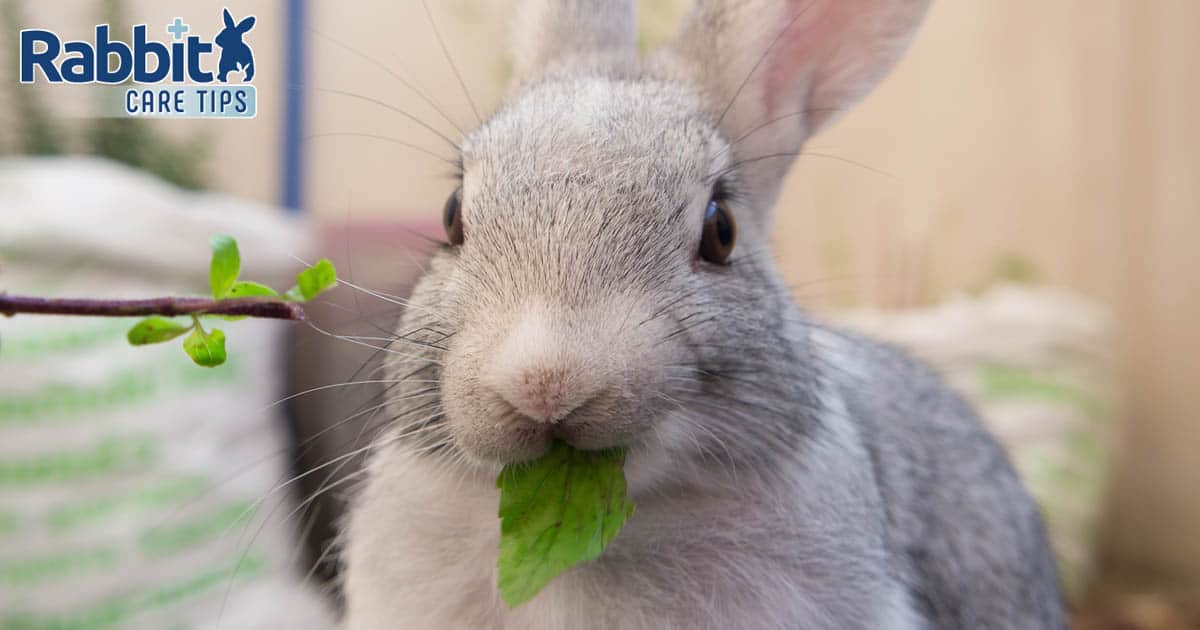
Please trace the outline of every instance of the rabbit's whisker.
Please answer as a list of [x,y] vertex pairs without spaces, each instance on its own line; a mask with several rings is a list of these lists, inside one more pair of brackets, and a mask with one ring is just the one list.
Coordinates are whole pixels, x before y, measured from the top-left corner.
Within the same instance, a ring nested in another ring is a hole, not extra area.
[[264,407],[263,411],[283,403],[305,395],[327,390],[357,385],[382,384],[388,384],[404,382],[427,383],[437,383],[437,380],[412,380],[406,381],[403,379],[371,379],[328,384],[314,387],[288,395],[273,402]]
[[845,111],[845,108],[808,108],[802,110],[774,117],[769,119],[764,122],[753,127],[731,140],[726,148],[716,154],[713,159],[719,158],[735,148],[740,143],[744,141],[758,132],[779,122],[793,118],[806,116],[815,113],[833,113]]
[[482,125],[483,122],[478,109],[456,64],[446,45],[445,41],[438,28],[435,20],[426,0],[421,0],[422,5],[430,26],[438,42],[444,57],[450,67],[472,110],[475,115],[478,124]]
[[454,167],[458,167],[458,161],[443,157],[435,152],[415,144],[409,143],[392,137],[379,134],[360,132],[321,132],[304,136],[304,140],[314,140],[323,138],[340,137],[346,137],[372,139],[385,142],[412,149],[434,158],[446,164]]
[[466,135],[465,131],[450,117],[446,114],[444,108],[434,99],[425,92],[417,87],[405,77],[380,61],[353,47],[333,37],[314,29],[309,29],[314,35],[356,56],[380,69],[409,89],[434,110],[462,136]]
[[708,176],[708,181],[712,182],[748,164],[770,159],[805,157],[816,157],[830,159],[859,167],[878,175],[893,179],[897,179],[894,174],[880,170],[855,160],[832,154],[801,150],[803,151],[773,153],[739,160]]
[[338,89],[318,86],[292,85],[288,89],[297,90],[309,89],[321,93],[337,95],[359,100],[376,105],[403,116],[436,136],[451,146],[456,152],[460,152],[460,146],[453,140],[435,128],[414,115],[398,107],[380,99],[365,95]]
[[[350,343],[370,348],[416,361],[427,361],[441,365],[440,361],[419,355],[393,350],[386,346],[378,346],[324,330],[309,321],[304,322],[311,328],[324,335]],[[393,340],[388,343],[392,343]]]
[[344,284],[356,290],[386,302],[400,306],[409,309],[414,309],[426,312],[432,312],[431,308],[415,304],[409,300],[384,294],[345,280],[339,279],[339,284]]
[[[353,450],[294,477],[284,483],[273,488],[249,506],[236,518],[230,522],[232,526],[251,514],[270,496],[284,487],[337,462],[353,457],[372,448],[375,444],[368,444],[367,446]],[[276,511],[285,502],[278,502],[267,515],[261,521],[246,546],[230,574],[218,617],[218,623],[228,602],[236,576],[258,537]],[[243,527],[237,543],[240,546],[247,527],[251,524],[247,522]]]

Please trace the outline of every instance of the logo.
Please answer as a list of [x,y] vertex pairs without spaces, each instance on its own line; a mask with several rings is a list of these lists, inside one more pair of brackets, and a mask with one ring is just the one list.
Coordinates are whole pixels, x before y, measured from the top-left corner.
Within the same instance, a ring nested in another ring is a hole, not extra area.
[[255,75],[254,52],[245,39],[255,26],[256,18],[250,15],[237,21],[228,9],[222,9],[219,33],[210,41],[191,33],[192,27],[177,17],[164,28],[171,41],[150,40],[147,24],[132,26],[130,43],[113,38],[109,24],[95,26],[93,41],[63,41],[53,30],[27,29],[20,32],[20,83],[27,84],[45,82],[51,84],[100,84],[121,98],[120,112],[105,112],[115,115],[172,117],[217,117],[252,118],[257,114],[256,89],[251,83]]
[[252,29],[256,20],[254,16],[247,17],[235,25],[234,21],[228,10],[223,9],[223,18],[225,27],[215,38],[215,43],[221,50],[219,61],[218,81],[226,82],[229,72],[235,70],[243,73],[243,80],[249,82],[253,77],[254,72],[253,51],[243,40],[243,35]]

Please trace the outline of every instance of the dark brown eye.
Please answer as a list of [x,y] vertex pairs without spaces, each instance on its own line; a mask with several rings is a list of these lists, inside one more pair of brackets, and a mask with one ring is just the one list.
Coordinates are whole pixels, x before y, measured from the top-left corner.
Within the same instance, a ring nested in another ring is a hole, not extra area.
[[444,207],[443,216],[443,223],[447,239],[451,245],[462,245],[464,238],[461,211],[461,190],[456,190],[447,200]]
[[706,212],[699,252],[700,256],[709,262],[716,264],[725,264],[732,252],[736,239],[736,224],[732,214],[722,200],[714,199],[709,202]]

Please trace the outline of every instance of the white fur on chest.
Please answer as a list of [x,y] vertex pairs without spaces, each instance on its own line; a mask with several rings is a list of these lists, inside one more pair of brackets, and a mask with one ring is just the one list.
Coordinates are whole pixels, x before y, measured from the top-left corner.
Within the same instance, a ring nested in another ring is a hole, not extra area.
[[[781,541],[793,529],[786,519],[803,519],[805,499],[801,491],[795,515],[777,511],[779,505],[732,505],[709,497],[658,497],[640,502],[637,513],[600,561],[560,576],[530,602],[511,610],[499,599],[495,575],[499,530],[497,489],[485,480],[464,478],[461,472],[433,460],[386,452],[373,463],[372,476],[353,513],[346,535],[347,627],[351,630],[442,628],[536,629],[545,628],[917,628],[904,591],[864,559],[879,552],[837,542],[824,551],[820,546],[843,530],[836,523],[820,525],[796,535],[810,542]],[[855,611],[848,623],[845,609],[830,606],[846,588],[856,594]],[[809,546],[803,553],[793,554],[794,545]],[[814,575],[804,576],[804,566],[814,566]]]
[[477,479],[449,481],[450,473],[425,460],[390,457],[387,466],[377,466],[365,494],[361,497],[347,532],[346,551],[349,566],[345,584],[348,601],[347,627],[356,629],[397,628],[497,628],[586,627],[584,610],[593,598],[581,597],[571,579],[558,579],[529,604],[512,611],[499,599],[495,571],[499,536],[498,491]]

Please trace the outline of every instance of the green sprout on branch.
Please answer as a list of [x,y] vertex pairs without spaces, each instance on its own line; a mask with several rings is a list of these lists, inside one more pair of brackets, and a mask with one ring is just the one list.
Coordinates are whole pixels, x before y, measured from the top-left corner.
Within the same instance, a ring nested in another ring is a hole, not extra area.
[[[252,281],[239,279],[241,263],[240,253],[235,239],[226,235],[215,235],[210,238],[212,253],[209,275],[210,288],[213,299],[218,301],[243,298],[271,298],[297,302],[306,302],[336,285],[336,272],[332,263],[325,258],[298,274],[296,285],[281,294],[266,285]],[[183,343],[184,350],[196,364],[206,367],[215,367],[226,362],[225,333],[217,328],[205,329],[201,320],[203,313],[190,314],[191,322],[188,326],[160,316],[151,316],[135,324],[126,335],[131,345],[144,345],[160,343],[188,334]],[[219,315],[228,320],[242,319],[248,315]]]
[[[295,285],[282,294],[261,283],[240,279],[241,259],[236,240],[226,234],[210,237],[212,252],[209,274],[211,298],[187,297],[169,297],[129,300],[58,298],[0,295],[0,315],[12,316],[19,313],[96,316],[147,316],[128,330],[127,339],[134,346],[162,343],[184,335],[183,348],[190,358],[201,367],[216,367],[226,362],[225,333],[216,327],[205,328],[201,320],[217,318],[233,321],[250,317],[303,321],[304,312],[300,304],[311,300],[337,284],[336,270],[331,262],[324,258],[298,274]],[[171,317],[190,317],[189,324]]]

